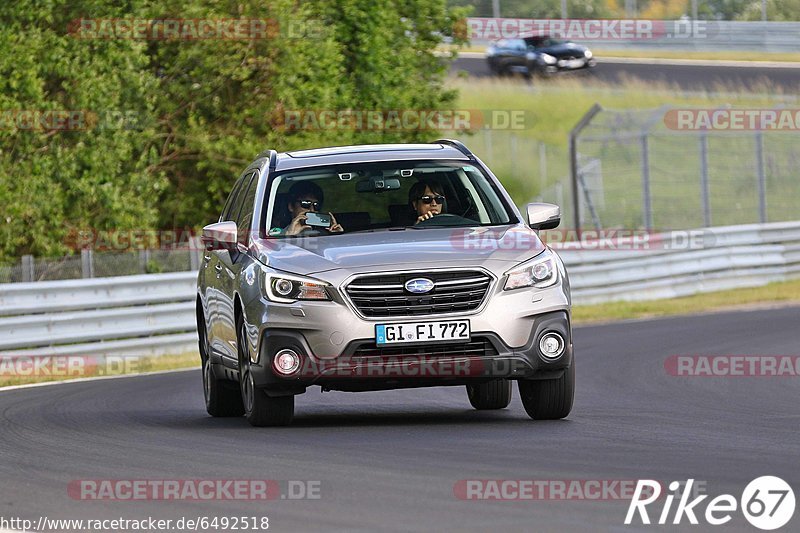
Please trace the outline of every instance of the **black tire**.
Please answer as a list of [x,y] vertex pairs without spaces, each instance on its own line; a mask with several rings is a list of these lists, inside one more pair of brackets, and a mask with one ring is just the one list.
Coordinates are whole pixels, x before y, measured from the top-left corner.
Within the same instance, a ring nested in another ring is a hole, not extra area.
[[510,404],[512,396],[512,384],[510,380],[502,379],[496,379],[488,382],[466,386],[468,397],[471,404],[476,410],[493,410],[506,408]]
[[239,388],[235,382],[216,378],[209,357],[210,347],[206,332],[205,320],[202,315],[198,315],[199,350],[201,359],[205,406],[208,414],[214,417],[239,417],[245,413]]
[[239,356],[240,382],[240,400],[243,404],[244,414],[248,422],[254,427],[277,426],[286,426],[291,424],[294,413],[294,395],[275,397],[268,396],[265,391],[256,389],[251,368],[251,361],[244,347],[245,334],[244,329],[244,323],[240,315],[237,318],[237,344]]
[[552,420],[564,418],[570,414],[573,405],[575,384],[575,364],[573,359],[571,366],[565,370],[560,378],[545,380],[519,380],[518,385],[522,402],[526,412],[532,419],[541,420]]

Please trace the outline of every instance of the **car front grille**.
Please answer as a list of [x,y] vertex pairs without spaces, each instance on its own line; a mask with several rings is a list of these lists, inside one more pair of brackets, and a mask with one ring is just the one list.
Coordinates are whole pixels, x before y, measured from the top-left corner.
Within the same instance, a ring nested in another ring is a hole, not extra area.
[[[465,271],[422,272],[368,275],[356,278],[346,286],[346,294],[362,315],[369,318],[380,317],[401,317],[443,314],[472,311],[481,306],[493,279],[485,272],[478,270]],[[434,282],[434,288],[426,294],[413,294],[405,289],[405,282],[417,278],[425,278]]]
[[351,357],[363,358],[368,357],[438,357],[447,356],[456,357],[460,356],[475,357],[499,355],[497,351],[487,337],[474,337],[471,341],[459,343],[419,345],[398,345],[378,347],[374,342],[367,342],[357,345]]

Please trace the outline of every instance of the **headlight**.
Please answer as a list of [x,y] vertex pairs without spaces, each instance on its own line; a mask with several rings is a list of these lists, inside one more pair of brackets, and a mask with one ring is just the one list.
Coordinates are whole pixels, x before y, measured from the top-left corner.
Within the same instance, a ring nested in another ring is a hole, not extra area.
[[540,56],[541,61],[545,63],[545,64],[552,65],[557,63],[557,59],[555,57],[545,53],[541,53]]
[[585,52],[585,58],[589,59],[593,57],[592,51],[587,49]]
[[505,283],[504,290],[511,290],[528,287],[533,287],[542,288],[554,285],[558,279],[557,263],[554,254],[548,250],[534,258],[507,272],[506,271],[507,279]]
[[326,283],[315,279],[276,273],[265,272],[264,276],[263,291],[265,296],[271,301],[283,303],[292,303],[299,300],[331,300],[326,288],[330,285]]

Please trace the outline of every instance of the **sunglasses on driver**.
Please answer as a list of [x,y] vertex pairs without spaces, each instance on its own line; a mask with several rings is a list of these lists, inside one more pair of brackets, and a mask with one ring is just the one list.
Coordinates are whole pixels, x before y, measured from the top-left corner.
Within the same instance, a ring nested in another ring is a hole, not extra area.
[[425,195],[418,198],[422,203],[428,205],[434,202],[434,200],[436,204],[442,205],[446,198],[442,195],[437,195],[433,196]]

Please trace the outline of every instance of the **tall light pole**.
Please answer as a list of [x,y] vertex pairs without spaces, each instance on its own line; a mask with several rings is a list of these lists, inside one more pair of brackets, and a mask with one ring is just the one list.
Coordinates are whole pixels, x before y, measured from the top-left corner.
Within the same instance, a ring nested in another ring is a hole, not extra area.
[[762,21],[767,21],[767,0],[762,0],[761,3]]
[[567,0],[561,0],[561,18],[563,19],[567,19],[568,17]]
[[492,7],[493,17],[496,18],[500,18],[500,7],[499,0],[492,0]]

